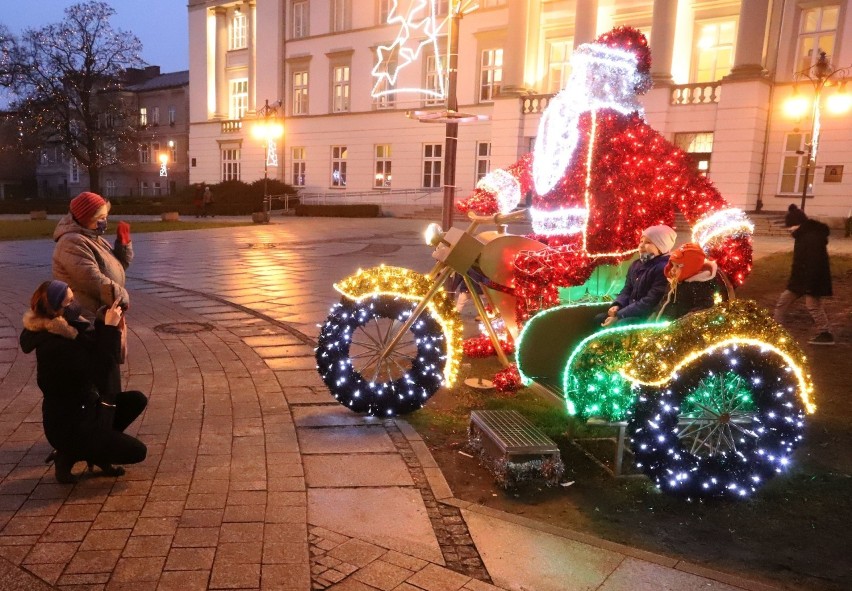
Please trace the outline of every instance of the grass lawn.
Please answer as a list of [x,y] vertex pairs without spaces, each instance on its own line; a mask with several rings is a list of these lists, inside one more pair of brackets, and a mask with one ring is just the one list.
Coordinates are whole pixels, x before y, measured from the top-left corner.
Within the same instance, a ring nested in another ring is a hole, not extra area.
[[[619,543],[686,560],[786,589],[832,591],[852,589],[852,577],[847,546],[836,541],[848,538],[852,505],[852,404],[850,338],[852,330],[852,256],[833,256],[831,262],[835,296],[824,301],[839,343],[834,347],[815,347],[804,344],[814,333],[813,324],[801,301],[793,305],[784,325],[807,353],[815,386],[816,414],[809,416],[804,442],[797,449],[791,471],[772,480],[753,498],[743,502],[689,502],[658,493],[647,478],[612,479],[573,446],[570,439],[610,434],[569,417],[560,402],[542,398],[526,388],[511,396],[477,391],[462,385],[465,378],[477,375],[489,378],[500,368],[495,358],[463,360],[458,387],[439,390],[423,409],[405,417],[425,439],[456,497],[565,528],[582,531]],[[533,487],[507,492],[497,488],[492,477],[466,449],[469,414],[472,409],[514,409],[526,416],[558,443],[566,466],[565,480],[573,484],[552,489]],[[792,254],[783,252],[760,259],[738,297],[751,299],[771,310],[789,275]],[[604,441],[583,445],[603,462],[612,465],[614,447]]]
[[[57,220],[0,220],[0,241],[21,240],[51,238],[57,224]],[[196,230],[212,228],[219,228],[236,226],[251,225],[251,222],[188,222],[136,221],[131,224],[131,230],[133,234],[154,232],[161,232],[183,230]],[[110,223],[111,231],[115,230],[115,223]]]

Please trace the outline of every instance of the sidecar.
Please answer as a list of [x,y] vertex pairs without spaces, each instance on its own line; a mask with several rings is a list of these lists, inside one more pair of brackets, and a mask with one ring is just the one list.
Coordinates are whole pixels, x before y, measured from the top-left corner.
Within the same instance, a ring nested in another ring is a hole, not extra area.
[[730,300],[672,321],[617,325],[603,329],[593,318],[608,308],[610,302],[584,303],[577,302],[540,312],[525,325],[517,344],[517,365],[523,381],[540,385],[564,398],[567,412],[583,420],[599,418],[609,422],[626,421],[636,464],[666,492],[692,497],[743,497],[752,494],[769,478],[786,470],[794,449],[802,439],[806,415],[816,410],[811,398],[813,388],[804,355],[790,335],[753,301]]

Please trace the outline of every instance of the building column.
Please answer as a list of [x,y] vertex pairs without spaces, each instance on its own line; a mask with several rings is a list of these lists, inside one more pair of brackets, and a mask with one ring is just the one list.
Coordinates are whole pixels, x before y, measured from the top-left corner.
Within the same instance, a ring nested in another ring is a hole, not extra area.
[[650,46],[652,53],[651,75],[655,86],[673,84],[672,74],[673,52],[676,28],[678,0],[654,0],[652,18],[652,24]]
[[216,108],[215,117],[222,119],[227,119],[229,115],[228,102],[228,83],[226,73],[227,50],[228,42],[227,9],[220,7],[214,9],[216,26],[215,29],[215,68]]
[[503,83],[500,90],[502,95],[516,96],[528,93],[530,89],[527,85],[525,79],[527,59],[534,50],[529,34],[530,15],[533,3],[537,4],[539,0],[515,0],[507,4],[508,22],[512,24],[508,29],[508,34],[503,51]]
[[735,78],[739,79],[761,77],[766,74],[763,65],[764,50],[769,9],[769,0],[741,0],[734,63],[731,72],[726,78]]
[[256,5],[247,1],[244,4],[243,9],[246,15],[246,28],[248,60],[248,111],[256,111],[257,107],[256,94],[256,53],[255,30]]
[[597,24],[598,0],[577,0],[575,8],[575,22],[573,44],[575,48],[582,44],[592,42],[597,38]]

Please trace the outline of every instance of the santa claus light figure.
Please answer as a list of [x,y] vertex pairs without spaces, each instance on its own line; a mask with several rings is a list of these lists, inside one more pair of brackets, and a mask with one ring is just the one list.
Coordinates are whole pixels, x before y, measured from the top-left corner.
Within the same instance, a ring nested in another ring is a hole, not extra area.
[[558,287],[582,285],[597,266],[617,264],[634,256],[642,229],[659,224],[673,225],[675,210],[681,211],[692,228],[692,241],[701,245],[708,257],[715,260],[736,286],[743,282],[751,270],[751,223],[741,210],[730,207],[709,180],[699,174],[687,155],[646,124],[638,97],[651,87],[651,56],[645,36],[632,27],[619,27],[576,49],[572,58],[572,72],[565,88],[551,100],[541,118],[534,151],[505,169],[495,170],[481,180],[470,198],[459,204],[459,210],[487,214],[511,211],[530,193],[532,197],[531,218],[535,238],[549,247],[540,251],[519,253],[515,260],[514,285],[519,301],[518,320],[558,303]]

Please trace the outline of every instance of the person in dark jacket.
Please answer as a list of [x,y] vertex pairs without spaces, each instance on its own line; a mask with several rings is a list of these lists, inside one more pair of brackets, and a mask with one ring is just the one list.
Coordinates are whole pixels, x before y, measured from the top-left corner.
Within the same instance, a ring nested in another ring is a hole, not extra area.
[[833,295],[829,256],[827,249],[830,230],[826,224],[808,218],[805,213],[794,204],[791,204],[785,217],[785,225],[794,239],[793,257],[791,273],[786,290],[780,295],[775,308],[774,317],[777,322],[781,323],[787,311],[793,302],[804,296],[805,306],[817,327],[817,334],[807,342],[813,345],[834,345],[835,341],[827,315],[823,307],[822,298]]
[[639,259],[633,262],[628,269],[625,285],[605,314],[600,314],[596,319],[605,327],[619,321],[633,322],[646,319],[658,305],[668,290],[668,283],[664,274],[664,269],[669,259],[668,254],[674,245],[677,235],[673,229],[665,225],[657,225],[644,229],[639,242]]
[[55,449],[55,475],[58,482],[69,483],[76,481],[71,469],[77,461],[86,461],[90,466],[97,465],[106,476],[121,476],[125,470],[112,464],[137,464],[145,459],[148,450],[142,442],[123,432],[143,411],[147,403],[146,395],[137,391],[121,391],[119,363],[121,334],[118,327],[122,317],[120,303],[117,299],[110,308],[104,308],[93,326],[82,318],[72,290],[62,281],[55,280],[40,284],[31,298],[30,309],[24,316],[20,344],[24,353],[36,352],[37,383],[43,394],[42,412],[45,437]]
[[725,297],[726,287],[719,274],[717,262],[707,259],[702,248],[697,243],[686,243],[672,251],[664,271],[669,284],[669,289],[656,316],[657,319],[677,319],[691,312],[708,308],[713,306],[717,297]]

